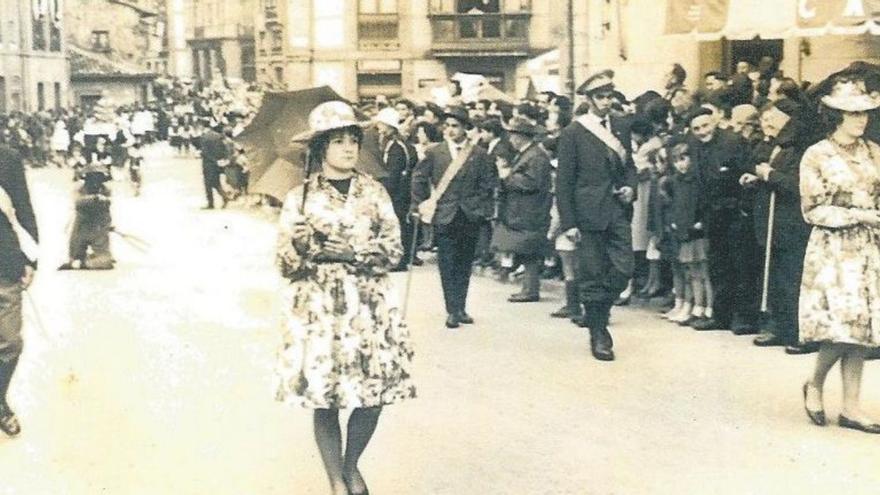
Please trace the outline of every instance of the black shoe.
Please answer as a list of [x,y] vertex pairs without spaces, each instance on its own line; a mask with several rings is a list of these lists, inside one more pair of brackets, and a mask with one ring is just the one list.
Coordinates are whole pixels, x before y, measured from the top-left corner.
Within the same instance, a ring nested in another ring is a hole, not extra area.
[[14,437],[21,433],[21,428],[15,413],[11,410],[7,404],[0,404],[0,428],[7,436]]
[[797,344],[789,345],[785,347],[785,353],[791,355],[798,355],[809,354],[814,353],[819,351],[819,343],[807,343],[805,344]]
[[411,265],[414,266],[422,266],[424,263],[424,261],[417,257],[414,257],[411,262]]
[[734,324],[731,330],[733,334],[740,336],[757,334],[758,331],[755,325],[744,323],[738,323]]
[[880,434],[880,424],[873,423],[869,424],[864,424],[848,418],[841,414],[838,419],[838,425],[843,428],[852,429],[872,434]]
[[458,315],[453,313],[454,314],[449,314],[445,323],[446,327],[451,329],[460,327],[461,322],[458,317]]
[[74,268],[72,264],[73,263],[68,262],[59,266],[57,269],[59,271],[73,270]]
[[716,330],[720,330],[724,328],[718,321],[713,318],[701,318],[696,321],[691,323],[690,326],[696,330],[703,331]]
[[816,411],[811,411],[807,406],[807,396],[808,392],[809,382],[805,382],[803,386],[804,408],[806,413],[809,418],[815,425],[820,426],[826,426],[827,420],[824,410]]
[[457,317],[458,321],[462,324],[474,324],[474,319],[464,311],[460,311],[457,315]]
[[613,340],[606,327],[595,331],[591,330],[591,351],[594,358],[600,361],[613,361],[615,357],[613,350]]
[[510,296],[507,301],[513,303],[538,302],[540,298],[537,294],[516,293]]
[[203,210],[213,210],[214,208],[214,206],[212,205],[207,205],[200,208]]
[[762,334],[757,337],[753,340],[753,344],[760,347],[785,346],[789,344],[782,338],[774,334],[768,334]]
[[561,307],[549,315],[553,318],[568,318],[572,319],[580,317],[580,312],[576,310],[573,310],[566,305]]

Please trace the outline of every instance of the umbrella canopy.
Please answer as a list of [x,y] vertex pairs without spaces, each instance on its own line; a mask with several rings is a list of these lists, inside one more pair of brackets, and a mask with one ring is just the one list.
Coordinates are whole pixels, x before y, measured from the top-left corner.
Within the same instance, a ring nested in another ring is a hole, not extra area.
[[[251,122],[234,140],[244,148],[250,167],[250,191],[283,200],[289,190],[301,184],[305,177],[305,145],[290,141],[293,136],[307,130],[309,113],[318,105],[327,101],[346,100],[327,86],[288,92],[268,93],[263,97],[261,107]],[[378,152],[378,139],[374,150],[370,150],[369,140],[365,138],[361,153],[358,169],[380,179],[384,170],[380,163],[381,158]]]

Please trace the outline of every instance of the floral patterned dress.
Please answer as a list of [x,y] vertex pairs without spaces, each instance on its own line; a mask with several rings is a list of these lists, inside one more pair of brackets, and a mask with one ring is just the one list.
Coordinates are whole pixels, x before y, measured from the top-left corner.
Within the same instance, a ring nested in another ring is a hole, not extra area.
[[880,210],[880,146],[864,141],[851,156],[828,139],[809,148],[803,156],[800,167],[800,185],[803,217],[813,227],[804,261],[804,270],[801,285],[799,312],[800,342],[830,342],[856,344],[866,346],[880,346],[880,229],[862,224],[852,215],[855,210]]
[[[382,185],[366,175],[355,174],[347,196],[341,193],[320,173],[310,179],[304,214],[302,208],[303,186],[293,189],[286,198],[280,219],[277,256],[277,263],[286,282],[283,291],[283,343],[277,362],[277,400],[314,409],[331,408],[375,407],[414,397],[417,393],[410,377],[410,365],[413,354],[408,330],[400,315],[397,292],[387,272],[398,263],[402,255],[399,226],[391,201]],[[332,233],[349,238],[355,252],[354,262],[320,261],[321,242]],[[292,243],[291,226],[304,219],[313,232],[307,244],[298,250]]]

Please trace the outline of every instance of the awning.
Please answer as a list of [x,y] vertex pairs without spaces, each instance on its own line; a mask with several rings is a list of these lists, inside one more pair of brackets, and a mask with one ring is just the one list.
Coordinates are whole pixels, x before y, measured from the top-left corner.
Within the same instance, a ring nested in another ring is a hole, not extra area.
[[666,34],[671,35],[690,35],[702,40],[716,40],[722,38],[737,40],[756,38],[773,39],[800,36],[819,36],[829,34],[857,34],[872,33],[880,36],[880,0],[667,0],[666,19]]

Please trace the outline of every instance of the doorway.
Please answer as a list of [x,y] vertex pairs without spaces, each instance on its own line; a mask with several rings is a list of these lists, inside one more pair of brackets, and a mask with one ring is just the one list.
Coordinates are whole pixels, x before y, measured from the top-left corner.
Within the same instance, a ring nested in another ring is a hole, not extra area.
[[731,74],[735,72],[736,64],[741,61],[745,61],[750,63],[752,67],[756,67],[761,59],[766,56],[772,57],[776,62],[777,68],[782,61],[784,54],[784,41],[781,39],[772,39],[766,40],[757,38],[752,40],[726,40],[724,43],[724,57],[722,69],[727,73]]

